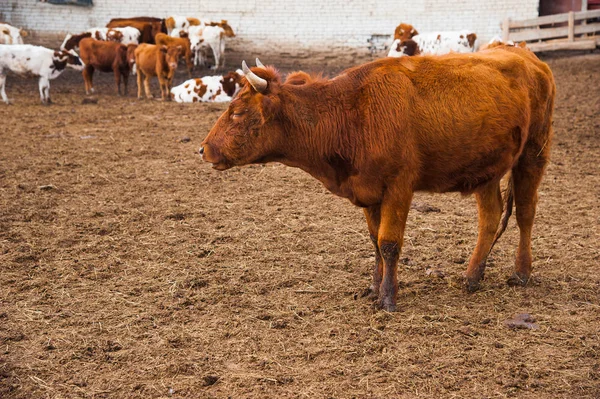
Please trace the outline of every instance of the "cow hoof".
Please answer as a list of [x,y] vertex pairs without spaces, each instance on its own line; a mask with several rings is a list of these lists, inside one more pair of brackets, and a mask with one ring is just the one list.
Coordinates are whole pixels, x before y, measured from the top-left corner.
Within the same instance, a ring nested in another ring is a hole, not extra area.
[[383,298],[379,300],[379,308],[382,310],[389,312],[396,312],[397,308],[395,303],[389,298]]
[[465,278],[464,283],[465,290],[469,293],[473,293],[479,290],[481,285],[480,280],[476,280],[467,278]]
[[515,272],[508,278],[507,283],[510,286],[525,286],[529,280],[529,277],[517,272]]
[[371,287],[364,289],[364,290],[361,294],[361,298],[367,297],[369,299],[373,300],[377,300],[379,296],[379,292],[374,289],[373,286],[369,286]]

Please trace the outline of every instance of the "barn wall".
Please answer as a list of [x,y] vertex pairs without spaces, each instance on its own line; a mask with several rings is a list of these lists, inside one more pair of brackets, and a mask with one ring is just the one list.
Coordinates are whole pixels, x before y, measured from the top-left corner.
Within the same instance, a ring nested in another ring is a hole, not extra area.
[[502,20],[507,17],[518,19],[537,17],[539,0],[505,0],[501,1],[463,0],[424,0],[420,1],[394,0],[308,0],[304,1],[282,0],[167,0],[126,1],[122,0],[94,0],[94,7],[53,5],[35,0],[1,0],[0,5],[0,19],[35,32],[54,33],[78,32],[91,27],[104,26],[111,17],[189,15],[214,20],[227,19],[238,35],[230,45],[254,53],[290,53],[295,54],[317,49],[325,49],[342,52],[350,48],[366,51],[368,38],[373,34],[391,34],[399,21],[412,23],[419,31],[473,29],[483,40],[501,32],[500,25]]

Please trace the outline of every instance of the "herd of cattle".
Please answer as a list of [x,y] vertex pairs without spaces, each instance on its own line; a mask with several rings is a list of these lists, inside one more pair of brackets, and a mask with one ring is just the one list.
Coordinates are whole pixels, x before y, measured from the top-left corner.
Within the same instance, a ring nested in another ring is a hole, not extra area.
[[[38,46],[23,44],[23,37],[27,37],[27,32],[7,24],[0,24],[0,92],[3,102],[10,103],[5,91],[6,76],[9,71],[18,75],[39,77],[40,97],[43,103],[50,103],[49,80],[56,78],[68,67],[82,71],[86,95],[94,92],[93,77],[95,70],[114,73],[117,93],[127,95],[128,78],[130,74],[137,74],[138,98],[142,98],[144,89],[146,97],[151,98],[150,78],[158,78],[162,100],[172,99],[178,102],[219,102],[230,101],[240,88],[243,73],[240,69],[226,74],[192,79],[193,66],[206,65],[208,50],[212,52],[215,70],[224,66],[225,38],[235,37],[235,33],[225,19],[219,22],[205,21],[193,17],[173,16],[163,19],[150,17],[114,18],[104,28],[92,28],[77,34],[68,34],[57,51]],[[388,57],[412,56],[422,54],[437,54],[474,52],[477,48],[477,35],[470,31],[420,33],[411,25],[402,23],[395,29],[393,42]],[[172,87],[173,76],[181,58],[185,61],[189,80],[176,87]],[[501,40],[495,37],[490,43]]]
[[185,59],[188,74],[191,79],[193,65],[206,65],[208,50],[212,51],[215,63],[212,69],[219,69],[224,65],[225,39],[236,35],[225,19],[219,22],[203,21],[196,18],[174,16],[164,19],[148,17],[114,18],[103,28],[93,28],[78,34],[68,34],[57,51],[38,46],[24,44],[23,39],[28,33],[7,24],[0,24],[0,94],[4,102],[10,103],[5,91],[6,76],[8,72],[23,76],[39,76],[40,98],[44,104],[50,103],[49,80],[56,78],[68,67],[82,71],[86,94],[94,93],[93,78],[95,70],[114,74],[117,91],[121,95],[121,82],[123,82],[123,94],[127,94],[128,78],[131,73],[137,74],[138,97],[142,99],[142,86],[147,97],[151,98],[150,78],[155,77],[159,80],[162,100],[174,99],[179,102],[210,102],[229,101],[239,89],[242,76],[236,71],[223,76],[206,76],[202,78],[188,80],[178,87],[172,88],[173,77],[180,59]]

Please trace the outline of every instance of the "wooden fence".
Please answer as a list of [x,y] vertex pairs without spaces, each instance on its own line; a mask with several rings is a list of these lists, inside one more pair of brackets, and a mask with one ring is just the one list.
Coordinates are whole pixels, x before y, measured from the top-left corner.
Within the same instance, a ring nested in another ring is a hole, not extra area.
[[532,51],[577,50],[595,49],[600,43],[600,21],[588,21],[600,18],[600,10],[593,10],[551,15],[519,21],[504,20],[502,28],[504,42],[511,40],[516,43],[524,41]]

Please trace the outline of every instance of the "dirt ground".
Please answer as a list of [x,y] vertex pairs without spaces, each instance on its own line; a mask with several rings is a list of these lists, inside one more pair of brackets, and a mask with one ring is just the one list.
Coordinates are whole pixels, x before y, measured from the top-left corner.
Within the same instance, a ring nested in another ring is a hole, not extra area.
[[[467,295],[458,284],[476,240],[477,224],[473,197],[417,194],[409,219],[400,268],[399,312],[392,314],[377,310],[361,294],[369,284],[374,255],[361,210],[330,193],[305,172],[273,163],[216,172],[197,155],[198,146],[226,105],[164,103],[116,97],[110,73],[96,77],[98,103],[84,104],[81,74],[71,71],[51,82],[52,106],[40,106],[36,82],[9,77],[7,92],[15,105],[0,105],[0,398],[411,398],[416,397],[445,398],[600,398],[600,52],[545,55],[558,85],[552,160],[542,185],[534,233],[534,276],[527,288],[510,288],[504,283],[512,270],[518,234],[514,217],[493,252],[481,291]],[[531,329],[509,329],[504,321],[526,312],[532,316]]]

